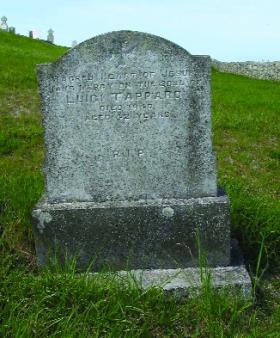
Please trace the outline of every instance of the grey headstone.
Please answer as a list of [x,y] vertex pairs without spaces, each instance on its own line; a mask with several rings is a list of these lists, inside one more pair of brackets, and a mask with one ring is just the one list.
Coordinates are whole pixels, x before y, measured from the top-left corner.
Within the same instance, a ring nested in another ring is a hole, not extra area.
[[74,40],[72,42],[72,48],[76,47],[78,43],[76,42],[78,41]]
[[15,27],[9,27],[9,31],[11,34],[15,34],[16,32],[16,31]]
[[48,30],[47,40],[48,42],[53,43],[54,43],[54,31],[51,29]]
[[33,31],[29,31],[29,38],[33,39]]
[[95,259],[94,270],[100,270],[104,264],[118,270],[127,268],[138,269],[166,269],[198,265],[197,235],[200,239],[202,249],[207,252],[208,261],[211,266],[228,265],[230,261],[230,231],[229,202],[226,196],[217,196],[216,165],[211,143],[210,60],[209,56],[194,56],[175,44],[159,37],[138,32],[120,31],[99,36],[78,45],[52,64],[38,65],[38,73],[45,133],[46,155],[45,171],[46,185],[46,198],[37,205],[33,212],[36,247],[40,263],[45,264],[50,253],[58,246],[65,252],[78,255],[80,268],[86,268],[91,260]]
[[8,33],[9,29],[7,23],[7,17],[3,16],[1,19],[0,28],[0,30],[7,31]]
[[48,198],[50,202],[126,200],[169,198],[181,198],[216,196],[217,190],[215,158],[212,151],[211,140],[210,85],[210,69],[211,61],[208,56],[193,56],[180,47],[166,40],[142,33],[118,32],[97,37],[82,43],[53,64],[38,66],[38,74],[43,106],[45,133],[45,141],[47,147],[45,173]]

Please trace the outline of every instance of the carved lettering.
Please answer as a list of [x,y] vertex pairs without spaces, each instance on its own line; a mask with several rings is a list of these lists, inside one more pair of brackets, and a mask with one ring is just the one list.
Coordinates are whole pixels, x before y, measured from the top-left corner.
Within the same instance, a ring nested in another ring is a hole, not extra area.
[[105,151],[105,154],[102,155],[103,158],[105,156],[108,157],[112,156],[115,160],[120,160],[126,158],[132,158],[136,160],[136,159],[141,158],[145,156],[144,150],[143,149],[133,148],[127,148],[125,149],[119,149],[111,151],[112,150]]

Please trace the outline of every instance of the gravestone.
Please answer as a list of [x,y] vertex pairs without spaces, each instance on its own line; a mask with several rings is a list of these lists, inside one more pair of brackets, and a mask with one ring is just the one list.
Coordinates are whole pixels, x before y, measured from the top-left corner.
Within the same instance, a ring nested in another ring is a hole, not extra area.
[[51,29],[48,30],[47,40],[48,42],[53,44],[54,42],[54,31]]
[[15,34],[16,32],[16,31],[15,27],[9,27],[9,31],[11,34]]
[[9,29],[7,23],[7,17],[3,16],[1,19],[0,28],[0,30],[7,31],[8,33]]
[[66,255],[78,257],[78,266],[83,270],[94,260],[93,270],[98,271],[107,266],[114,270],[131,269],[170,269],[196,267],[199,259],[198,243],[207,256],[208,264],[213,267],[230,265],[230,230],[229,201],[226,194],[217,192],[216,163],[211,140],[211,98],[210,81],[211,61],[209,56],[194,56],[175,44],[162,38],[138,32],[120,31],[99,36],[78,45],[52,64],[39,65],[37,70],[41,97],[46,149],[45,172],[46,195],[36,206],[33,213],[37,255],[40,264],[46,264],[49,258],[58,249],[63,260]]
[[29,38],[33,39],[33,31],[29,31]]

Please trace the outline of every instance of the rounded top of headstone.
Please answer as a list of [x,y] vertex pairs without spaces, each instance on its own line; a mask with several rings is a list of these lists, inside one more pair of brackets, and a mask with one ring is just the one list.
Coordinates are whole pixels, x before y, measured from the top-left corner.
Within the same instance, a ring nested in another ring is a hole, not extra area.
[[[149,34],[131,31],[117,31],[92,38],[71,49],[53,64],[42,65],[38,67],[38,76],[44,112],[44,123],[46,130],[47,159],[45,167],[48,199],[52,201],[80,201],[139,200],[175,198],[186,198],[216,195],[216,182],[215,161],[211,147],[210,112],[210,79],[211,61],[209,57],[193,56],[181,47],[163,38]],[[163,211],[166,217],[172,217],[173,210],[167,209]]]
[[3,16],[1,19],[2,22],[6,23],[7,21],[7,17]]
[[120,31],[115,31],[99,35],[89,39],[77,45],[64,54],[64,55],[56,61],[59,62],[69,58],[73,61],[76,59],[83,61],[84,54],[88,60],[89,56],[93,57],[98,56],[109,57],[115,54],[132,54],[135,52],[143,54],[156,50],[166,55],[170,54],[184,57],[191,58],[191,54],[183,48],[176,44],[168,40],[158,36],[146,33],[135,31],[122,30]]
[[125,47],[126,44],[131,43],[133,40],[136,43],[140,41],[146,42],[145,48],[149,47],[149,42],[153,45],[156,43],[164,45],[168,44],[173,48],[179,48],[183,50],[188,53],[188,52],[178,45],[166,39],[159,36],[148,33],[136,31],[125,30],[115,31],[98,35],[83,42],[77,46],[88,45],[94,43],[100,43],[109,41],[114,44],[115,41],[115,48],[118,41],[125,45],[123,46],[120,47]]

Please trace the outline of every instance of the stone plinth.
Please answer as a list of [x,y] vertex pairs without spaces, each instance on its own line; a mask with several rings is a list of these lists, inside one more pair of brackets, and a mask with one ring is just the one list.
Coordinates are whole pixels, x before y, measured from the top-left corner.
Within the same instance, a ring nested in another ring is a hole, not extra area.
[[47,256],[53,256],[55,251],[59,248],[60,256],[77,256],[80,269],[86,269],[93,260],[93,270],[98,271],[105,267],[115,270],[130,269],[172,269],[181,267],[198,266],[197,242],[199,237],[200,244],[207,255],[209,266],[226,266],[230,263],[229,203],[226,196],[220,196],[183,200],[154,200],[131,202],[106,202],[102,203],[84,202],[51,204],[43,201],[39,203],[33,212],[35,227],[37,253],[41,264],[47,263]]

